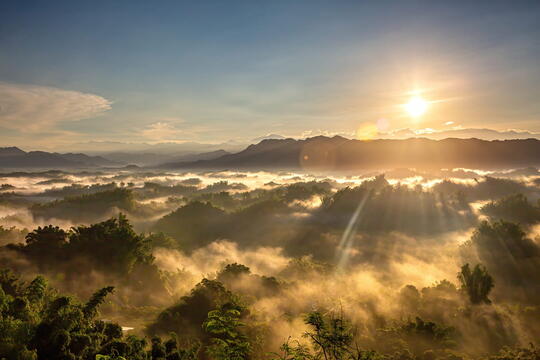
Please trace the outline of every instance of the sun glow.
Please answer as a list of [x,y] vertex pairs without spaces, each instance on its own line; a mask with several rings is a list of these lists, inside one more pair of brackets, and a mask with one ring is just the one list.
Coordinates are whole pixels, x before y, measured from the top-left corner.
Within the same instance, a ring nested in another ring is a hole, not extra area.
[[407,112],[411,117],[419,117],[423,115],[426,111],[428,107],[428,103],[426,100],[419,96],[414,96],[404,105]]

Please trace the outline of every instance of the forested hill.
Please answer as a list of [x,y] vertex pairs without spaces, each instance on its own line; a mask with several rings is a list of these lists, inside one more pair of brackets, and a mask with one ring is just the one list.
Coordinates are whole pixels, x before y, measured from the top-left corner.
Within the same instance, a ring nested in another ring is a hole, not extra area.
[[288,139],[269,139],[248,147],[239,153],[227,155],[211,160],[204,160],[176,165],[180,168],[238,169],[247,168],[297,169],[310,170],[337,170],[374,169],[404,167],[429,168],[454,168],[458,167],[482,169],[491,168],[534,166],[540,164],[540,140],[534,139],[494,141],[450,138],[442,140],[433,140],[422,138],[414,138],[403,140],[352,140],[337,136],[331,137],[318,136],[302,140]]

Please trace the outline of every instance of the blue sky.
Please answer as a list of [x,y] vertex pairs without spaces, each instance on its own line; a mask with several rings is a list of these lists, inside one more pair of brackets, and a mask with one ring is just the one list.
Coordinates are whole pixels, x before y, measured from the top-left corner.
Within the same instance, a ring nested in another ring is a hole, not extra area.
[[[540,2],[510,1],[265,1],[133,1],[3,1],[0,5],[0,142],[4,145],[65,144],[92,140],[138,142],[184,141],[219,142],[231,139],[248,139],[271,133],[297,136],[322,133],[354,135],[384,122],[379,131],[390,132],[402,129],[490,128],[498,130],[519,129],[540,133]],[[420,118],[408,117],[401,106],[416,88],[429,103],[428,111]]]

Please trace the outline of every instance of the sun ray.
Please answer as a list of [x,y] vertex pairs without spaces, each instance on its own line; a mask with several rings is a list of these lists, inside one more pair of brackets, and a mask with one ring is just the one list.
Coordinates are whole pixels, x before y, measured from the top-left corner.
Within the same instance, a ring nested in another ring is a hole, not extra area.
[[362,199],[355,210],[343,234],[339,244],[337,248],[337,256],[338,260],[337,265],[337,271],[342,271],[347,264],[350,256],[350,251],[352,247],[358,221],[362,211],[369,196],[369,193],[366,191]]

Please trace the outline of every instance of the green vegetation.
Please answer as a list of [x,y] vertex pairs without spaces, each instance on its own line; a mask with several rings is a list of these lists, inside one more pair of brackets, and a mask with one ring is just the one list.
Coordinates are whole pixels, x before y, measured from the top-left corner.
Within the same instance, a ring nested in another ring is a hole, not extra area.
[[520,194],[515,194],[496,201],[492,201],[481,208],[481,212],[493,219],[504,219],[504,220],[516,222],[524,224],[533,224],[540,221],[540,207],[534,206],[530,203],[524,195]]
[[[81,303],[72,297],[59,294],[49,286],[44,278],[39,276],[26,285],[12,273],[4,269],[0,274],[0,359],[60,359],[126,359],[143,360],[161,358],[152,356],[152,350],[148,348],[147,340],[133,336],[124,336],[121,326],[115,323],[98,320],[99,308],[106,300],[107,295],[114,291],[114,287],[107,287],[95,292],[87,302]],[[177,348],[169,346],[165,353],[167,359],[195,359],[194,355],[182,358]]]
[[458,278],[461,284],[462,289],[467,295],[471,304],[482,304],[480,303],[490,304],[491,300],[488,299],[488,295],[494,286],[493,279],[484,267],[478,264],[471,271],[469,264],[465,264],[461,269],[461,271],[458,275]]

